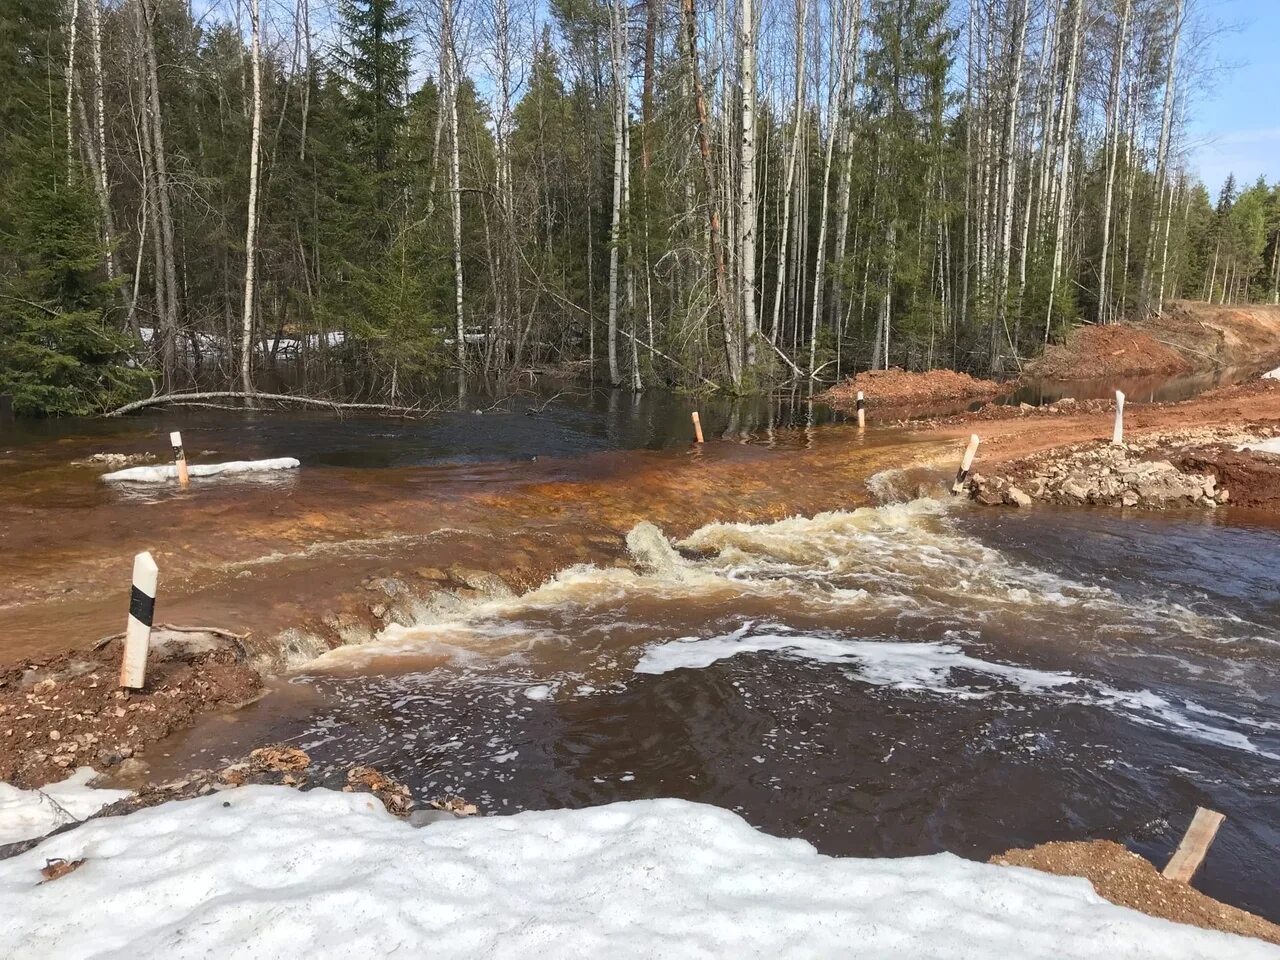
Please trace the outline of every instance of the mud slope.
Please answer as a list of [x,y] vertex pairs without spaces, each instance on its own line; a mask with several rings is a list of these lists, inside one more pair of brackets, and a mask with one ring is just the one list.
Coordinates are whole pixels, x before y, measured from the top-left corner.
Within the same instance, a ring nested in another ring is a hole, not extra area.
[[1194,301],[1169,301],[1162,316],[1154,316],[1138,323],[1103,327],[1083,325],[1072,332],[1064,343],[1051,346],[1025,370],[1028,377],[1052,380],[1097,380],[1228,368],[1263,369],[1280,363],[1280,307],[1265,305],[1217,305]]

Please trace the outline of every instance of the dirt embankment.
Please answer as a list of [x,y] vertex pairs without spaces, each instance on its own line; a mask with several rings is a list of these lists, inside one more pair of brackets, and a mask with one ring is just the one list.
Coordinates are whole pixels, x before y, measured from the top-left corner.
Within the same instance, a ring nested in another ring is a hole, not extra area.
[[1210,898],[1189,885],[1164,878],[1149,861],[1116,842],[1097,840],[1085,842],[1051,842],[1028,849],[1011,850],[992,858],[991,862],[999,865],[1027,867],[1062,876],[1075,876],[1087,878],[1101,897],[1115,904],[1137,910],[1148,915],[1203,928],[1217,930],[1280,944],[1280,927],[1260,917]]
[[1280,307],[1267,305],[1216,305],[1193,301],[1170,301],[1162,314],[1130,324],[1107,326],[1082,326],[1072,331],[1064,343],[1051,346],[1025,369],[1026,377],[1051,380],[1106,380],[1154,375],[1168,375],[1221,368],[1265,369],[1280,363]]
[[904,413],[914,410],[928,409],[992,398],[1007,392],[1013,385],[978,379],[967,374],[945,369],[938,369],[926,372],[909,372],[894,368],[882,371],[864,371],[818,395],[814,398],[846,413],[855,412],[857,392],[863,391],[867,408],[881,410],[886,408]]
[[1081,326],[1072,331],[1064,343],[1049,346],[1042,355],[1026,367],[1025,376],[1035,379],[1062,380],[1105,380],[1119,377],[1183,373],[1192,369],[1192,365],[1178,352],[1165,345],[1144,330],[1126,325],[1108,326]]
[[970,491],[983,502],[1028,505],[1035,500],[1063,503],[1154,507],[1231,505],[1266,510],[1280,510],[1280,455],[1235,451],[1240,442],[1280,435],[1280,381],[1255,380],[1179,402],[1129,405],[1124,412],[1124,447],[1109,447],[1115,415],[1113,401],[1063,401],[1040,407],[989,404],[977,411],[914,424],[925,435],[963,437],[974,431],[982,438]]
[[260,695],[263,681],[234,644],[206,633],[175,633],[155,631],[144,690],[124,691],[117,686],[122,644],[116,639],[97,649],[67,653],[0,671],[0,780],[27,789],[60,780],[78,766],[89,765],[101,770],[117,767],[176,730],[189,726],[204,713],[238,707]]

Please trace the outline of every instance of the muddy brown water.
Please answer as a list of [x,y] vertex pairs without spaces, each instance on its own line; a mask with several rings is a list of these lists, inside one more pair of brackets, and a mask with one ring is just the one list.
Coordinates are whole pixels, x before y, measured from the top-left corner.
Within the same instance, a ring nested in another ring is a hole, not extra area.
[[[709,434],[738,441],[688,445],[688,400],[652,395],[639,406],[620,396],[556,401],[538,414],[456,415],[459,450],[421,424],[295,417],[195,419],[182,430],[192,456],[298,455],[304,467],[288,477],[199,481],[188,490],[109,487],[76,460],[100,450],[163,449],[164,417],[109,427],[65,425],[43,436],[2,443],[0,651],[9,658],[114,631],[128,555],[145,545],[161,560],[161,617],[251,627],[266,635],[298,626],[390,564],[548,567],[555,575],[522,595],[421,616],[383,630],[368,643],[335,650],[274,680],[268,697],[235,715],[211,717],[148,754],[157,776],[214,764],[268,740],[306,748],[326,782],[355,762],[372,763],[406,781],[420,800],[456,791],[493,813],[672,795],[730,807],[767,832],[804,837],[829,854],[898,856],[949,850],[972,858],[1052,839],[1115,838],[1163,865],[1198,803],[1228,814],[1196,885],[1223,900],[1280,920],[1271,864],[1280,848],[1280,647],[1280,532],[1269,521],[1232,511],[1160,516],[1081,510],[991,511],[956,503],[942,494],[949,469],[922,466],[959,452],[874,425],[863,436],[800,401],[735,411],[701,406]],[[654,534],[636,539],[643,565],[622,566],[604,547],[647,519],[678,545],[676,553]]]

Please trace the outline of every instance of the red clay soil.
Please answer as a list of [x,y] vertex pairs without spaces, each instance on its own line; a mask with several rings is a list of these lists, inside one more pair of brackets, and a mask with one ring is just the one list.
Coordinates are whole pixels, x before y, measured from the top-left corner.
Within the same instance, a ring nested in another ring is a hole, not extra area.
[[115,640],[99,650],[76,651],[0,671],[0,781],[29,789],[63,779],[79,765],[107,769],[142,751],[145,746],[191,724],[203,713],[233,708],[255,698],[262,690],[262,679],[228,647],[189,653],[178,648],[162,655],[152,651],[145,690],[125,691],[118,688],[121,644]]
[[1009,385],[974,378],[964,373],[942,369],[925,372],[906,372],[896,367],[888,370],[863,372],[823,392],[815,398],[839,410],[852,413],[856,408],[856,393],[863,390],[867,407],[923,407],[995,397],[1007,391]]
[[1084,877],[1090,881],[1099,895],[1110,902],[1152,916],[1190,925],[1259,939],[1280,945],[1280,927],[1260,917],[1210,898],[1189,885],[1164,878],[1150,862],[1119,844],[1109,841],[1094,841],[1045,843],[1030,849],[1015,849],[993,857],[990,862],[1000,865],[1027,867],[1056,875]]
[[1166,303],[1163,314],[1143,322],[1142,327],[1158,340],[1177,350],[1196,367],[1207,368],[1214,366],[1265,369],[1280,364],[1280,305],[1216,305],[1193,301],[1178,300]]
[[1280,457],[1238,451],[1221,445],[1192,451],[1172,459],[1172,463],[1184,472],[1214,475],[1219,486],[1228,489],[1233,506],[1280,513]]
[[[1081,402],[1060,402],[1046,406],[1025,408],[991,405],[974,412],[915,424],[916,432],[925,436],[961,438],[975,432],[981,437],[977,469],[984,471],[997,464],[1055,448],[1111,436],[1115,405],[1110,401],[1097,400]],[[1125,405],[1125,437],[1137,437],[1149,433],[1206,427],[1258,428],[1261,433],[1280,434],[1280,380],[1256,380],[1208,392],[1182,402]]]
[[1163,344],[1141,329],[1122,324],[1107,326],[1081,326],[1072,331],[1064,344],[1048,346],[1044,354],[1026,368],[1026,376],[1053,380],[1105,380],[1119,377],[1182,373],[1191,369],[1191,364],[1178,352]]

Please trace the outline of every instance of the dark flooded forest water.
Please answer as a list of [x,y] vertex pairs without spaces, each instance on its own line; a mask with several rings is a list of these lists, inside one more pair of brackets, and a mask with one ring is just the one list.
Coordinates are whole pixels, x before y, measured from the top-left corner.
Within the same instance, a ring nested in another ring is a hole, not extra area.
[[[10,658],[79,644],[117,628],[120,586],[133,550],[152,548],[162,569],[160,607],[170,621],[218,623],[302,648],[315,620],[373,575],[459,563],[484,570],[537,569],[527,585],[449,605],[425,600],[356,643],[293,661],[263,700],[233,715],[209,718],[148,756],[157,775],[210,765],[268,741],[302,746],[331,778],[354,762],[371,763],[405,781],[420,799],[457,792],[493,813],[672,795],[727,806],[770,833],[804,837],[829,854],[898,856],[948,850],[973,858],[1052,839],[1115,838],[1164,865],[1198,803],[1228,815],[1196,885],[1218,898],[1280,921],[1271,865],[1280,850],[1280,585],[1280,531],[1237,512],[1130,516],[1101,510],[983,511],[943,495],[955,444],[923,441],[873,422],[865,434],[797,394],[736,405],[697,401],[709,443],[690,445],[691,398],[582,391],[521,397],[504,410],[485,401],[424,421],[177,410],[123,421],[21,425],[0,440],[2,564],[0,652]],[[282,475],[195,481],[186,493],[166,484],[108,485],[80,461],[96,452],[166,452],[166,431],[179,428],[195,462],[294,455],[303,466]]]

